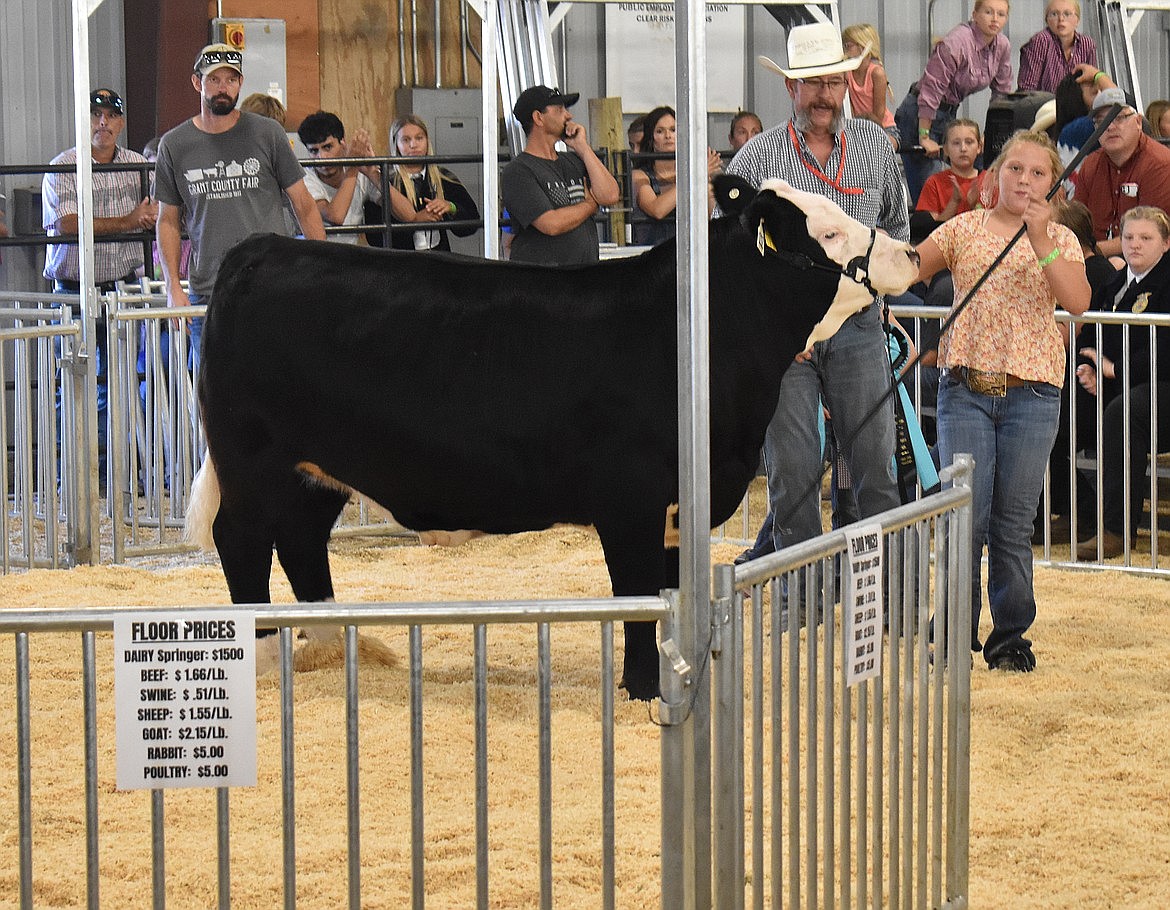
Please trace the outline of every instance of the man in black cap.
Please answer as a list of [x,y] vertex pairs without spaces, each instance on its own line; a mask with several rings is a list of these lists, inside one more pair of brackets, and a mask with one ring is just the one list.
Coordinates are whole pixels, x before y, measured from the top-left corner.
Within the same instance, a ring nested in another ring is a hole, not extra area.
[[[48,245],[44,276],[52,281],[55,293],[80,293],[79,249],[75,239],[78,232],[78,196],[75,172],[47,173],[42,180],[43,225],[50,236],[69,237],[75,242]],[[142,171],[130,170],[114,172],[92,172],[93,231],[96,236],[154,229],[158,206],[142,189]],[[91,93],[91,145],[89,151],[94,164],[145,164],[144,156],[116,144],[126,124],[123,100],[112,89],[98,88]],[[102,292],[113,291],[117,280],[135,281],[144,261],[142,241],[95,243],[93,284]],[[99,461],[104,463],[107,413],[106,388],[108,361],[105,322],[100,318],[94,342],[96,357]],[[52,165],[77,165],[77,148],[69,148],[51,160]]]
[[[574,122],[568,108],[578,101],[579,93],[562,94],[559,89],[540,85],[524,90],[512,110],[527,136],[525,149],[503,169],[501,180],[503,206],[511,214],[514,237],[510,256],[511,260],[558,265],[585,264],[598,261],[597,235],[591,220],[601,205],[613,205],[620,199],[619,185],[589,145],[584,127]],[[561,140],[572,152],[559,152],[555,146]]]

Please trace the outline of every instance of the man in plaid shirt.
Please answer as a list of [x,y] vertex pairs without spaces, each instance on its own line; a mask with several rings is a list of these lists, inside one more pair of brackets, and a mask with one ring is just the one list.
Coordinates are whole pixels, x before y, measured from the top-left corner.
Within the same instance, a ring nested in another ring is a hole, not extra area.
[[[43,225],[50,236],[71,238],[74,242],[48,245],[44,276],[52,281],[55,293],[80,293],[79,249],[76,239],[78,232],[78,207],[76,173],[46,173],[42,181]],[[157,204],[143,192],[141,170],[92,173],[93,229],[95,236],[153,230],[157,216]],[[94,163],[145,164],[145,157],[116,144],[126,124],[123,100],[112,89],[102,88],[91,92],[91,145],[89,151]],[[95,243],[93,284],[102,292],[113,291],[116,281],[134,281],[144,264],[144,247],[141,241]],[[106,445],[108,351],[104,316],[98,319],[94,341],[97,388],[98,447],[103,483]],[[76,165],[78,150],[72,147],[53,158],[51,165]]]
[[[740,559],[752,558],[821,534],[820,487],[824,448],[817,423],[822,401],[832,416],[833,431],[842,446],[862,517],[868,517],[900,504],[893,466],[895,436],[891,398],[866,424],[861,422],[891,384],[890,366],[880,298],[850,318],[832,338],[818,343],[786,369],[778,406],[767,432],[764,449],[771,510],[755,546]],[[847,87],[843,73],[857,66],[862,57],[844,58],[839,35],[830,23],[794,27],[789,33],[789,69],[783,69],[762,57],[762,64],[783,76],[795,110],[791,119],[749,140],[726,169],[757,186],[769,178],[783,178],[798,189],[828,196],[852,217],[901,241],[909,240],[908,208],[896,158],[884,130],[868,120],[844,118],[841,111]]]

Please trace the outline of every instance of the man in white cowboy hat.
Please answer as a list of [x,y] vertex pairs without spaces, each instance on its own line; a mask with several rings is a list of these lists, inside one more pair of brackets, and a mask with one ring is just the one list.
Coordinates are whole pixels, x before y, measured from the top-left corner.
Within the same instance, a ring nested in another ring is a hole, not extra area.
[[[815,344],[809,355],[801,355],[784,375],[778,408],[766,435],[764,450],[771,510],[754,548],[743,556],[750,559],[821,534],[820,487],[823,448],[818,423],[822,398],[832,417],[833,429],[849,467],[861,517],[868,517],[900,504],[893,466],[895,437],[891,397],[865,424],[863,420],[890,386],[890,364],[880,300],[849,319],[831,339]],[[758,59],[765,68],[782,76],[795,109],[791,119],[762,133],[735,155],[727,170],[758,186],[767,179],[780,178],[803,190],[828,196],[852,217],[905,242],[909,239],[908,210],[896,158],[886,133],[872,121],[842,117],[842,107],[847,88],[844,73],[857,68],[869,48],[851,59],[844,56],[840,34],[831,23],[794,26],[788,33],[788,69],[764,57]]]

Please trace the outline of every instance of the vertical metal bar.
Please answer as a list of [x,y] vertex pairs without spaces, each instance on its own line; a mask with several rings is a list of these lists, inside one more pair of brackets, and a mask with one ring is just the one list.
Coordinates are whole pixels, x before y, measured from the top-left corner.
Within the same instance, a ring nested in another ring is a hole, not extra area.
[[442,51],[441,0],[434,0],[433,20],[434,24],[434,34],[433,38],[434,44],[435,88],[443,88],[442,69]]
[[[933,612],[933,639],[936,644],[934,665],[932,671],[933,699],[932,713],[933,725],[933,780],[931,835],[933,864],[932,869],[932,893],[933,907],[941,906],[943,882],[943,832],[945,805],[943,801],[944,756],[951,748],[949,741],[944,740],[944,709],[945,669],[948,661],[968,659],[968,655],[950,654],[946,644],[949,640],[948,606],[945,596],[947,552],[944,546],[943,517],[935,521],[934,548],[936,571],[935,587],[932,592]],[[923,535],[930,533],[927,526]],[[922,575],[927,576],[926,565]]]
[[[955,517],[956,532],[952,536],[952,563],[955,568],[950,599],[955,608],[948,642],[952,644],[951,653],[959,657],[948,664],[949,699],[948,704],[949,743],[948,760],[948,831],[953,833],[948,848],[948,895],[968,895],[969,874],[970,724],[970,683],[971,663],[967,657],[971,647],[971,575],[972,505],[970,501],[957,509]],[[958,469],[953,484],[970,489],[973,475],[973,458],[968,454],[958,454],[955,459]]]
[[[660,654],[662,689],[661,712],[667,719],[661,733],[661,866],[661,910],[692,910],[697,905],[693,879],[695,861],[694,829],[691,815],[694,754],[694,719],[692,711],[681,717],[673,716],[686,710],[690,693],[683,679],[666,667],[666,658]],[[662,640],[674,640],[682,649],[689,644],[689,631],[679,619],[679,591],[667,590],[664,595],[671,605],[670,613],[661,621]]]
[[[0,473],[0,537],[3,541],[3,546],[0,550],[0,573],[7,574],[10,570],[10,554],[9,499],[10,493],[8,477],[9,472],[6,466]],[[9,450],[8,428],[9,424],[7,403],[8,395],[4,394],[0,396],[0,446],[5,453]],[[6,352],[6,346],[0,341],[0,377],[6,377],[8,373]],[[16,447],[16,441],[12,439],[12,447],[14,454],[18,451]],[[14,475],[16,469],[14,464]]]
[[[902,606],[894,591],[897,575],[894,569],[897,557],[892,548],[886,574],[889,584],[889,759],[889,902],[893,909],[900,905],[901,889],[901,840],[898,834],[902,831],[900,789],[902,777],[902,757],[899,749],[902,727]],[[881,892],[874,886],[874,899],[879,899]]]
[[805,837],[806,873],[808,881],[805,896],[807,910],[816,910],[818,891],[818,866],[817,862],[819,801],[818,796],[818,766],[817,762],[819,742],[817,722],[819,700],[817,687],[819,670],[816,627],[819,600],[816,596],[816,563],[803,567],[803,595],[800,599],[802,604],[808,604],[800,621],[806,627],[805,646],[806,657],[805,684],[806,690]]
[[1147,351],[1151,352],[1149,384],[1150,394],[1149,425],[1151,430],[1149,454],[1150,470],[1150,486],[1149,490],[1150,508],[1151,568],[1158,568],[1158,498],[1159,476],[1158,454],[1159,450],[1158,427],[1158,364],[1155,325],[1148,328],[1149,334]]
[[[1122,435],[1123,451],[1121,465],[1112,467],[1111,470],[1121,470],[1123,479],[1123,564],[1129,567],[1131,556],[1130,550],[1133,544],[1131,529],[1134,525],[1131,504],[1131,485],[1137,483],[1138,479],[1131,476],[1129,468],[1131,461],[1131,434],[1125,431]],[[1130,383],[1124,382],[1122,386],[1123,427],[1132,427],[1132,400]],[[1122,363],[1131,363],[1131,327],[1128,323],[1123,325]],[[1103,557],[1104,536],[1098,538],[1099,556]],[[1098,463],[1103,466],[1103,451],[1098,450]]]
[[[835,558],[829,557],[821,560],[822,583],[819,595],[824,637],[822,654],[824,691],[822,769],[823,803],[822,862],[824,871],[822,885],[825,910],[834,910],[836,883],[835,848],[835,776],[836,746],[834,722],[835,698],[834,682],[835,621],[834,598],[836,581]],[[810,621],[809,638],[814,640],[813,627]]]
[[476,893],[476,910],[489,910],[488,876],[488,735],[487,652],[487,626],[478,623],[474,628],[475,748],[475,767]]
[[230,789],[225,787],[216,788],[217,828],[217,894],[219,910],[231,910],[230,878]]
[[765,731],[764,718],[765,689],[764,656],[764,625],[762,588],[757,583],[751,590],[752,642],[752,837],[753,872],[752,876],[753,910],[764,910],[765,878],[764,832],[765,812],[764,765],[765,761],[764,740]]
[[[736,603],[733,565],[721,564],[715,567],[715,597],[713,607],[713,620],[721,646],[713,661],[715,687],[712,736],[716,757],[712,771],[713,787],[714,903],[721,910],[739,910],[744,904],[744,757],[743,690],[739,682],[743,679],[743,636],[742,603]],[[753,672],[753,702],[757,702],[762,672]],[[758,771],[753,747],[753,779]],[[757,666],[753,641],[753,669]]]
[[869,736],[869,693],[871,688],[881,686],[883,681],[879,678],[863,682],[858,690],[857,721],[858,734],[857,741],[858,766],[857,771],[857,829],[858,841],[856,854],[857,858],[857,894],[855,906],[864,910],[868,902],[869,865],[870,859],[868,834],[870,821],[869,808]]
[[95,634],[91,629],[82,633],[83,681],[83,714],[85,769],[86,837],[86,861],[87,907],[91,910],[97,910],[100,904],[99,897],[100,872],[98,832],[98,781]]
[[770,860],[772,881],[772,910],[780,910],[783,904],[784,867],[783,806],[783,754],[784,742],[783,731],[784,707],[783,644],[786,638],[783,627],[784,608],[780,579],[774,576],[770,581],[771,670],[771,715],[772,729],[770,742],[772,759],[771,790],[771,829],[772,839]]
[[801,841],[800,820],[801,805],[800,790],[800,738],[801,716],[799,692],[800,688],[800,652],[799,648],[800,606],[799,587],[801,579],[798,571],[791,571],[786,574],[787,589],[784,593],[786,624],[785,632],[788,646],[788,665],[786,677],[788,685],[788,738],[786,755],[788,780],[788,906],[796,910],[800,907],[801,880],[800,875],[800,845]]
[[540,889],[542,910],[552,910],[552,800],[551,723],[551,668],[549,623],[539,623],[537,627],[538,647],[539,787],[540,826]]
[[281,727],[283,886],[283,903],[286,910],[295,910],[296,900],[295,757],[293,694],[292,628],[287,626],[279,628]]
[[905,563],[902,537],[896,535],[893,539],[895,553],[890,571],[891,583],[891,597],[896,597],[902,605],[902,633],[899,644],[904,656],[902,684],[902,713],[903,723],[901,740],[902,752],[901,768],[902,774],[901,855],[901,906],[910,910],[913,889],[914,767],[915,694],[914,687],[915,668],[913,658],[914,628],[914,616],[905,599],[901,583],[901,573],[896,570]]
[[358,631],[356,625],[347,625],[345,631],[346,716],[348,875],[348,897],[350,910],[360,910],[361,904],[360,794],[359,759],[360,754],[359,731],[358,648]]
[[165,889],[166,882],[165,871],[165,832],[164,789],[154,789],[150,791],[151,811],[152,875],[152,910],[164,910],[166,902]]
[[28,633],[22,631],[15,634],[16,705],[17,709],[17,754],[20,900],[21,910],[30,910],[33,906],[31,787],[31,744]]
[[424,721],[422,691],[422,643],[421,626],[412,625],[409,631],[410,673],[411,784],[411,862],[412,910],[422,910],[425,903],[425,881],[424,862],[425,858],[423,728]]
[[614,653],[613,621],[601,623],[601,719],[602,803],[602,910],[615,910],[615,794],[614,677]]
[[[853,797],[853,768],[854,762],[852,732],[852,691],[845,681],[849,646],[843,625],[840,636],[840,667],[838,677],[841,690],[841,741],[839,754],[841,758],[840,783],[838,798],[838,824],[841,835],[841,858],[838,883],[839,887],[839,903],[842,908],[852,907],[851,892],[854,835],[864,838],[866,820],[859,814],[855,824],[852,819]],[[842,620],[846,603],[844,560],[849,556],[847,552],[841,555],[840,576],[842,612]],[[835,650],[826,650],[830,668],[834,665]]]
[[904,598],[907,611],[914,607],[915,634],[908,642],[913,645],[917,663],[918,709],[918,734],[914,745],[917,758],[918,790],[916,856],[916,889],[918,910],[926,910],[927,884],[928,785],[930,780],[930,762],[929,713],[931,706],[929,686],[929,613],[924,586],[920,584],[917,568],[921,555],[915,530],[918,525],[911,525],[900,532],[904,542],[906,588]]

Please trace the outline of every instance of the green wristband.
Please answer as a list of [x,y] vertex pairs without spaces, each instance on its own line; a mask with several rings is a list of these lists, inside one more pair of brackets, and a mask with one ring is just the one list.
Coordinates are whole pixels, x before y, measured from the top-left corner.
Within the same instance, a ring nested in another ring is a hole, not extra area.
[[1094,85],[1102,78],[1109,78],[1109,74],[1102,70],[1099,70],[1094,76],[1092,81]]
[[1053,263],[1061,254],[1061,248],[1057,246],[1046,256],[1042,259],[1038,259],[1038,264],[1042,269]]

